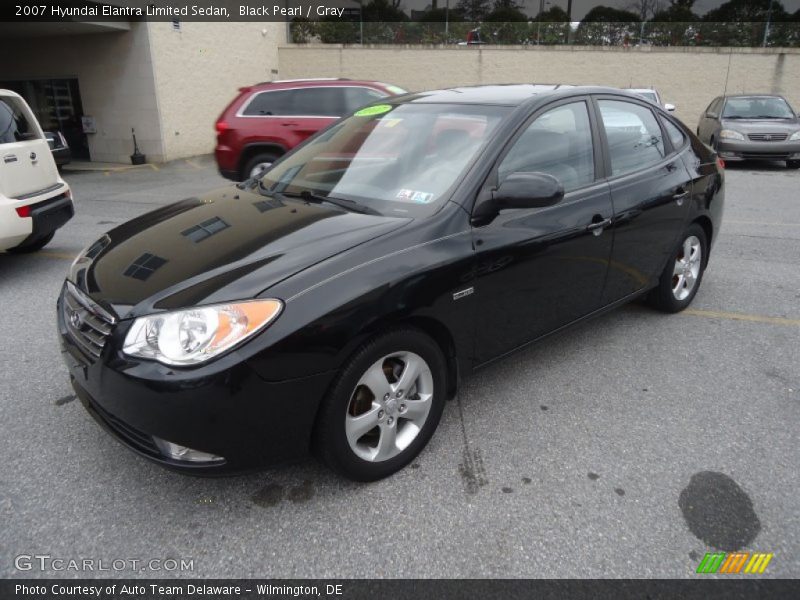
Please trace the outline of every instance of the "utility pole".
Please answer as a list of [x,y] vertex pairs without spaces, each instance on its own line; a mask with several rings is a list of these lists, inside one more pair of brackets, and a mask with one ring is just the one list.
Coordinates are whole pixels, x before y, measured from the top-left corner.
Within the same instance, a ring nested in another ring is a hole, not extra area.
[[762,47],[766,47],[768,42],[768,38],[771,20],[771,15],[773,4],[773,0],[770,0],[768,9],[767,20],[765,26],[763,39],[762,43]]
[[572,32],[572,25],[571,27],[572,19],[572,0],[568,0],[567,3],[568,28],[567,31],[567,44],[571,44]]

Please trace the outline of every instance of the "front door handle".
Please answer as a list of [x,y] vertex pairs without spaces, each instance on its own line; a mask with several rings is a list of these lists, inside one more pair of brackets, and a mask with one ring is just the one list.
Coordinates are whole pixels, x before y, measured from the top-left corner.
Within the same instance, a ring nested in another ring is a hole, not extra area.
[[689,196],[689,191],[682,188],[679,188],[673,196],[673,198],[678,206],[682,205],[684,200]]
[[592,232],[594,236],[599,236],[603,232],[604,228],[609,226],[612,223],[610,218],[603,219],[597,214],[594,219],[601,219],[603,220],[595,220],[587,226],[587,230]]

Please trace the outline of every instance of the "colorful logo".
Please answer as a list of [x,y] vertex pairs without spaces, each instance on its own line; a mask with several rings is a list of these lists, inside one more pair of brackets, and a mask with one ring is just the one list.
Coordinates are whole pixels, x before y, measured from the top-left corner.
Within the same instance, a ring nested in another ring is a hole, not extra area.
[[759,553],[737,552],[732,553],[720,552],[715,553],[706,553],[704,557],[697,568],[696,573],[709,574],[721,573],[724,574],[737,574],[741,573],[762,574],[773,557],[774,553]]

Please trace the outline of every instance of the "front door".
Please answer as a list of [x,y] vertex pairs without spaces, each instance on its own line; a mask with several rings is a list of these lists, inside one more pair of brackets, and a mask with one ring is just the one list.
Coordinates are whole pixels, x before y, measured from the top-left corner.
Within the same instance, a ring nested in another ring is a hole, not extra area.
[[588,314],[599,307],[612,244],[612,234],[605,230],[612,215],[612,205],[607,184],[597,177],[596,166],[599,161],[593,129],[593,120],[588,97],[544,109],[517,135],[487,182],[488,187],[499,185],[509,174],[519,172],[542,172],[554,175],[563,185],[567,194],[559,204],[545,208],[504,210],[488,223],[473,228],[476,255],[475,301],[478,306],[475,356],[478,363],[487,361]]

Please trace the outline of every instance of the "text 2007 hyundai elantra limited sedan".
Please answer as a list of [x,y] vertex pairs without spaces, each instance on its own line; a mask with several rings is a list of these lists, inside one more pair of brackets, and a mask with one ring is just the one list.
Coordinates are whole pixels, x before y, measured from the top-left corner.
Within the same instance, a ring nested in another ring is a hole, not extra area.
[[723,174],[714,153],[673,117],[644,100],[614,89],[512,85],[452,89],[406,95],[355,112],[288,154],[260,178],[161,208],[113,229],[85,250],[73,265],[58,302],[58,327],[73,386],[90,413],[114,436],[136,452],[166,466],[207,474],[249,468],[294,458],[310,450],[346,477],[370,481],[398,471],[419,453],[435,431],[446,400],[457,392],[459,379],[473,369],[555,331],[645,294],[656,308],[672,313],[687,307],[698,290],[723,213]]

